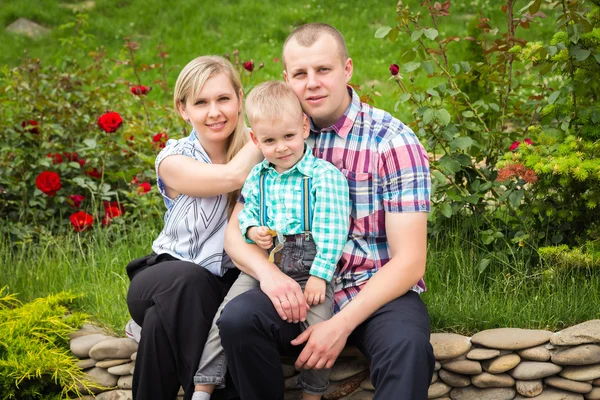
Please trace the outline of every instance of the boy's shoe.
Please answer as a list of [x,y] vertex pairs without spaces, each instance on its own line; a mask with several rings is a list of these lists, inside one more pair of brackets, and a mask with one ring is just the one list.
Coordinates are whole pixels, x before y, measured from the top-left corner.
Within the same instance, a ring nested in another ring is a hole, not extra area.
[[126,336],[132,339],[138,343],[139,343],[141,336],[141,331],[142,329],[134,320],[130,319],[127,323],[125,327],[125,330]]

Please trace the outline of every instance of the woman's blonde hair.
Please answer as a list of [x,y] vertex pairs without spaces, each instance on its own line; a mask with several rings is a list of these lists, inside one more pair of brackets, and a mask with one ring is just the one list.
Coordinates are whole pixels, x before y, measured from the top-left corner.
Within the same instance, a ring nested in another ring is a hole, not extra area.
[[[218,74],[223,73],[228,76],[237,96],[241,109],[236,127],[230,137],[226,160],[228,162],[239,152],[249,139],[248,132],[245,122],[244,114],[240,94],[243,90],[240,77],[238,73],[230,62],[224,58],[219,56],[202,56],[196,58],[188,63],[180,73],[176,82],[174,93],[174,107],[179,112],[181,106],[185,105],[188,98],[194,98],[198,97],[203,87],[208,79]],[[228,216],[230,216],[233,209],[240,194],[240,189],[228,194]]]

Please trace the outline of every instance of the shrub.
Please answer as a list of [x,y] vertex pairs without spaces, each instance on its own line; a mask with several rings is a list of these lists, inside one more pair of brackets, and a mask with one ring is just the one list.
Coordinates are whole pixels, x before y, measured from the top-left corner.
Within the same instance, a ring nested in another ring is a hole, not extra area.
[[77,360],[70,354],[68,334],[79,328],[86,319],[86,315],[78,312],[70,313],[67,308],[79,297],[69,293],[63,293],[38,299],[26,304],[20,303],[13,295],[7,294],[4,287],[0,292],[0,399],[51,399],[68,398],[68,395],[79,393],[77,388],[94,387],[94,384],[86,380],[83,371],[75,365]]

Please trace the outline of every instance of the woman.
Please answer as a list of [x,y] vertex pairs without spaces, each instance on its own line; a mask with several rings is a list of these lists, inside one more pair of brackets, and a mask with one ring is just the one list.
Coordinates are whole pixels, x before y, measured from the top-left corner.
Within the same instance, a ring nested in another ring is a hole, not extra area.
[[242,109],[242,89],[239,76],[229,61],[217,56],[205,56],[194,59],[181,71],[175,87],[174,104],[181,117],[194,128],[189,137],[168,143],[156,158],[157,184],[167,207],[164,228],[154,242],[151,255],[132,261],[126,268],[131,281],[127,301],[131,316],[142,328],[133,380],[133,399],[175,399],[180,385],[184,388],[186,400],[193,395],[193,379],[214,315],[238,272],[223,249],[224,234],[228,215],[249,171],[262,157],[248,139]]

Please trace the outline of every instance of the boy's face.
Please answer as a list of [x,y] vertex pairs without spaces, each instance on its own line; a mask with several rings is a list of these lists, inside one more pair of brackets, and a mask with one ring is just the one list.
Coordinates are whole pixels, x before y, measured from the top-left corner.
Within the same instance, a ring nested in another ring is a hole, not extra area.
[[351,59],[342,60],[339,54],[338,44],[331,35],[325,34],[309,47],[300,46],[295,39],[290,40],[284,49],[284,55],[286,66],[284,73],[285,80],[292,88],[300,100],[304,112],[310,116],[319,128],[323,128],[333,125],[344,113],[350,104],[351,98],[348,94],[346,86],[352,76],[353,68]]
[[274,165],[277,172],[281,173],[291,168],[303,157],[304,151],[304,139],[308,137],[310,126],[306,117],[285,113],[276,119],[266,118],[253,122],[250,133],[253,141],[262,152],[265,158]]

